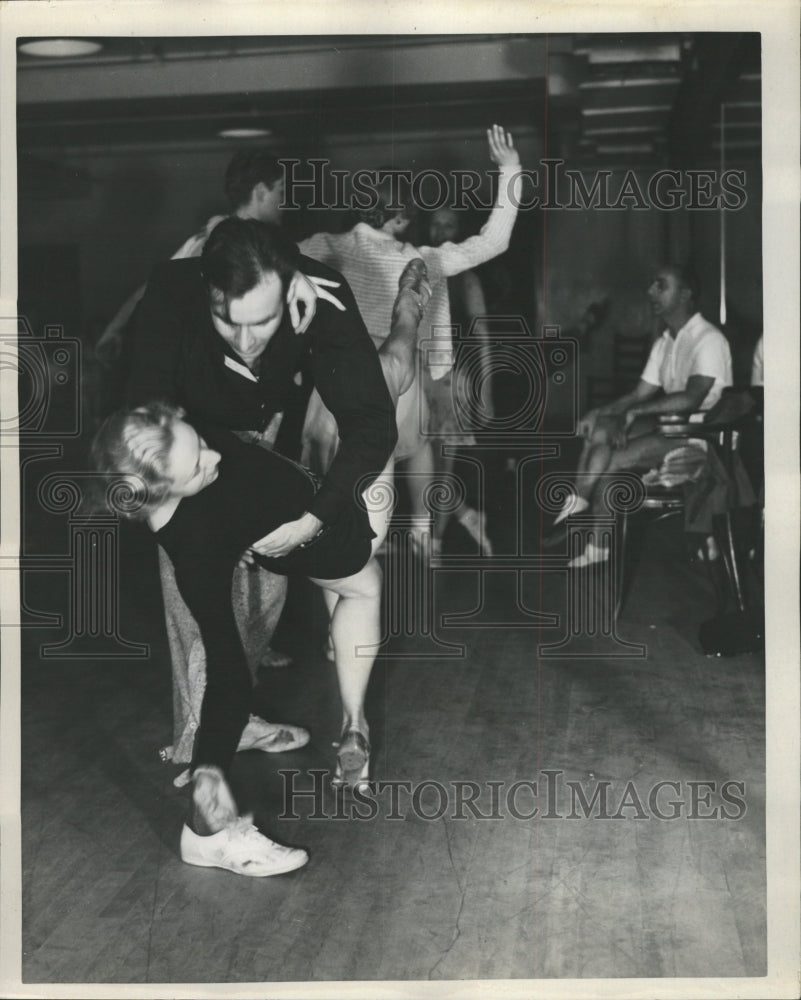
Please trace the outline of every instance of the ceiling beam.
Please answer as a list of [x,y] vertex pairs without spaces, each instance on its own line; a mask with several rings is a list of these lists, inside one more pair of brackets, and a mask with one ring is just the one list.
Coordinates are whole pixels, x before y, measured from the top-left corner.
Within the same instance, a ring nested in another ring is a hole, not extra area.
[[313,52],[283,52],[206,57],[136,61],[102,65],[73,63],[68,66],[19,66],[16,95],[20,106],[106,99],[144,99],[169,96],[200,96],[317,91],[329,88],[401,87],[424,84],[450,84],[521,80],[543,78],[546,70],[546,42],[542,36],[506,40],[458,41],[418,45],[394,41],[387,35],[380,43],[338,50],[335,46]]

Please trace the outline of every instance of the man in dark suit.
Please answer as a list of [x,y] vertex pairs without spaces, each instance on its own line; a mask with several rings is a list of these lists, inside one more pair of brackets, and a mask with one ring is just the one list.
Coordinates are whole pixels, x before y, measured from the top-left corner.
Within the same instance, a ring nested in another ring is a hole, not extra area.
[[[232,218],[220,223],[209,237],[201,258],[168,261],[156,267],[136,314],[127,397],[130,406],[158,399],[175,403],[186,409],[189,418],[231,429],[245,439],[271,447],[277,419],[292,392],[296,374],[307,364],[321,397],[337,421],[340,443],[337,455],[309,509],[297,520],[281,526],[259,545],[264,555],[280,556],[311,540],[352,496],[383,470],[397,442],[395,412],[376,352],[347,283],[336,271],[303,257],[279,228],[255,221]],[[176,715],[176,743],[173,760],[189,761],[201,694],[189,673],[189,653],[200,636],[178,593],[167,558],[162,554],[162,579],[172,652]],[[295,333],[286,298],[297,271],[339,285],[337,306],[327,295],[318,299],[316,312],[305,333]],[[302,744],[304,733],[258,720],[251,743],[239,747],[281,751]],[[285,587],[274,577],[269,590],[256,599],[267,604],[261,639],[268,641],[284,603]],[[247,578],[270,579],[261,570]]]

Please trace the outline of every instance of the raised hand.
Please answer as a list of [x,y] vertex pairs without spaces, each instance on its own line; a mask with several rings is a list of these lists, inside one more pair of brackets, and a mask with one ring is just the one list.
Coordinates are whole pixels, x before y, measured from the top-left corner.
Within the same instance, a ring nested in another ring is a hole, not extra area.
[[305,332],[312,320],[316,311],[317,291],[307,276],[296,270],[288,288],[286,297],[293,329],[298,334]]
[[341,287],[341,283],[331,280],[322,278],[317,276],[309,275],[308,279],[316,289],[318,298],[327,301],[336,307],[339,311],[346,312],[346,307],[330,292],[326,290],[330,288],[335,289]]
[[487,132],[490,157],[492,161],[502,167],[511,166],[518,166],[520,162],[520,157],[514,146],[512,135],[499,125],[493,125]]
[[340,283],[334,281],[313,276],[308,276],[296,271],[290,283],[287,293],[287,302],[294,331],[298,334],[304,333],[310,324],[315,314],[318,299],[327,301],[335,306],[339,311],[345,311],[345,306],[327,289],[340,287]]

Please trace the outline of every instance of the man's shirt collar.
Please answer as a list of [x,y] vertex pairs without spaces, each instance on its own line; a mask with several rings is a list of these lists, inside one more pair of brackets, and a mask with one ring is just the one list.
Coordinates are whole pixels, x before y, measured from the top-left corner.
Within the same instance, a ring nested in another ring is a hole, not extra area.
[[250,381],[257,383],[259,381],[256,375],[243,363],[235,359],[228,353],[224,353],[223,357],[224,365],[228,368]]
[[677,332],[674,339],[671,333],[670,329],[666,328],[663,332],[662,336],[672,341],[677,341],[683,333],[690,333],[694,332],[698,325],[698,320],[703,321],[700,311],[696,311]]

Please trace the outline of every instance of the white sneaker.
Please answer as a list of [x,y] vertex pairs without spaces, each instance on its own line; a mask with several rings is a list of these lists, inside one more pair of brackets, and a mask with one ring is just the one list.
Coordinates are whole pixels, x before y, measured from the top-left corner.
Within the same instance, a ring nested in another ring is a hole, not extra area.
[[591,542],[588,542],[584,552],[580,555],[568,561],[568,568],[584,568],[593,564],[609,560],[609,549],[600,547]]
[[304,849],[287,847],[274,842],[260,833],[251,821],[251,817],[245,815],[212,836],[199,836],[185,824],[182,831],[180,845],[181,858],[185,863],[205,867],[218,867],[244,876],[263,877],[281,874],[300,868],[308,862],[308,854]]
[[255,749],[270,753],[279,753],[294,750],[304,746],[310,741],[310,733],[302,728],[286,724],[270,723],[254,715],[250,715],[248,723],[243,731],[237,748],[237,752]]

